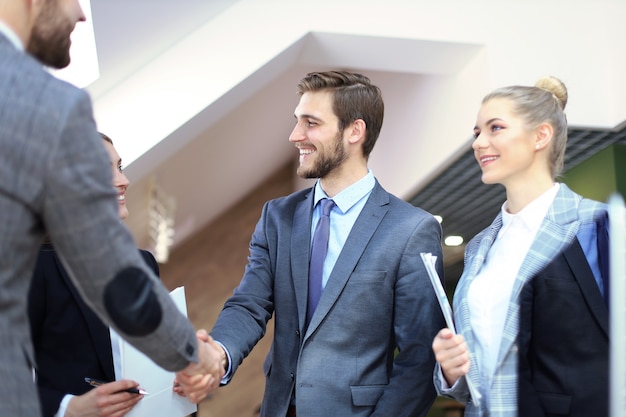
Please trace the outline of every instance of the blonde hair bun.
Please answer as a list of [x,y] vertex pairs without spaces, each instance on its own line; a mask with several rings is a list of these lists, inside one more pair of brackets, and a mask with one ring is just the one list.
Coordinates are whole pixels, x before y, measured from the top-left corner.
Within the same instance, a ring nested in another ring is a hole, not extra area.
[[553,94],[558,101],[562,110],[564,110],[567,103],[568,98],[568,94],[567,89],[563,82],[559,79],[553,76],[545,76],[540,79],[535,83],[535,87],[545,90]]

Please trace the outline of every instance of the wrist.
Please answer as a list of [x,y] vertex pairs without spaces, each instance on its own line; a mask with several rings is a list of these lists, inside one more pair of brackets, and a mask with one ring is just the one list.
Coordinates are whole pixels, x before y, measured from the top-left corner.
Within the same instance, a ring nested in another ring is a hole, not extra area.
[[225,350],[222,346],[218,345],[219,346],[220,362],[221,365],[224,370],[224,372],[227,372],[229,365],[228,361],[228,357],[226,354]]

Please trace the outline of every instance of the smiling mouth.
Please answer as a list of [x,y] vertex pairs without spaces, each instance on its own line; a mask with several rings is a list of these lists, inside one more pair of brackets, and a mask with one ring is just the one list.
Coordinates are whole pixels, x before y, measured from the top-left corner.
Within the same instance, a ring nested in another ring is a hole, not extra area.
[[480,162],[481,166],[485,165],[498,159],[498,157],[496,156],[486,156],[480,158]]

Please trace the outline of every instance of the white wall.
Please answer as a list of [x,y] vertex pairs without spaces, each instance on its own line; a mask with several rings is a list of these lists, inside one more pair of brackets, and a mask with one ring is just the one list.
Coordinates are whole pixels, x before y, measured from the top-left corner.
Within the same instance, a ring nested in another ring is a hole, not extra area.
[[[362,71],[383,89],[387,111],[381,137],[371,157],[370,166],[389,191],[406,198],[467,145],[481,97],[494,88],[510,84],[532,84],[546,73],[560,77],[568,87],[571,99],[566,110],[571,126],[613,128],[626,120],[626,82],[623,76],[626,72],[626,0],[529,0],[523,1],[467,0],[317,0],[240,0],[117,85],[93,98],[99,127],[113,137],[120,153],[129,164],[129,174],[136,182],[156,177],[179,202],[178,223],[185,231],[176,235],[179,241],[213,218],[256,185],[249,173],[271,171],[293,157],[287,139],[292,124],[282,122],[283,111],[289,119],[297,100],[291,93],[300,75],[310,70],[340,67]],[[223,190],[205,179],[218,175],[228,179],[224,203],[207,205],[187,194],[204,190]],[[216,155],[222,155],[230,164],[208,163]],[[202,206],[200,213],[183,202]],[[260,124],[251,127],[239,126],[248,123]],[[208,166],[193,167],[201,161]],[[221,142],[209,138],[221,136]]]

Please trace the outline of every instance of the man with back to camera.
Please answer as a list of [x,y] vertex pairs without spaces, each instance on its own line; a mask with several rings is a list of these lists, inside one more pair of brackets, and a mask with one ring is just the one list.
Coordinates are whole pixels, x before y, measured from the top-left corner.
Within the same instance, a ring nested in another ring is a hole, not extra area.
[[71,276],[88,303],[105,322],[164,368],[177,373],[177,380],[191,401],[199,402],[218,385],[223,373],[219,355],[204,331],[195,332],[189,321],[179,312],[165,289],[144,264],[129,232],[119,221],[115,191],[112,184],[108,158],[94,123],[90,99],[85,92],[53,77],[42,68],[42,64],[61,69],[69,64],[70,35],[76,23],[86,19],[77,0],[0,0],[0,335],[0,416],[30,417],[40,415],[39,404],[31,370],[35,366],[26,311],[28,290],[36,257],[44,232],[48,232]]
[[[296,124],[289,139],[299,151],[298,176],[318,179],[314,187],[266,203],[251,240],[249,261],[240,284],[221,312],[211,334],[224,349],[227,371],[225,384],[264,334],[268,320],[274,315],[274,340],[265,364],[266,385],[261,414],[265,417],[391,416],[402,417],[425,416],[436,396],[431,376],[435,362],[430,346],[432,338],[445,323],[419,252],[429,252],[436,256],[438,273],[442,273],[441,227],[433,216],[385,191],[368,168],[367,162],[382,126],[384,106],[380,90],[366,76],[342,71],[309,73],[298,85],[300,101],[295,110]],[[316,232],[318,220],[323,217],[328,230],[323,233]],[[326,256],[318,256],[318,247],[328,247]]]

